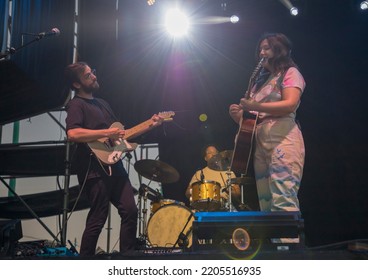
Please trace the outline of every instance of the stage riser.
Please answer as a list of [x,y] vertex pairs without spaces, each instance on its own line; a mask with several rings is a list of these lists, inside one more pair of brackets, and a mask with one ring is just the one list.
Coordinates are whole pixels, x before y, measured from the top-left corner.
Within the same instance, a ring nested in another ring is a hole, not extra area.
[[[192,225],[193,233],[193,243],[192,250],[195,251],[206,249],[221,249],[226,244],[229,248],[237,250],[234,245],[231,244],[234,231],[238,229],[243,229],[249,235],[250,247],[246,250],[258,249],[261,245],[278,250],[284,245],[289,247],[286,249],[304,247],[304,224],[298,212],[258,212],[249,211],[247,212],[201,212],[195,213],[195,220]],[[275,240],[280,238],[289,239],[299,238],[299,243],[287,243],[273,244]]]
[[233,232],[237,229],[241,228],[246,230],[252,239],[281,238],[297,238],[299,235],[301,230],[298,227],[298,225],[270,225],[263,223],[257,225],[249,223],[240,222],[231,224],[225,223],[210,223],[202,224],[197,222],[193,222],[193,231],[199,239],[218,238],[227,238],[231,239]]

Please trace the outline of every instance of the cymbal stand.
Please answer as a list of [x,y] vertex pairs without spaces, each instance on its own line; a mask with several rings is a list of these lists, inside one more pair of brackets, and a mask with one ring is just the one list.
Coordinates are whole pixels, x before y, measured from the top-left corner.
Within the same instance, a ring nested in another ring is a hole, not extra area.
[[226,171],[227,178],[226,183],[226,189],[228,190],[229,194],[229,212],[232,212],[233,211],[232,198],[232,193],[231,178],[231,174],[232,174],[231,170],[227,170],[229,171]]
[[[138,197],[138,212],[139,228],[138,230],[139,234],[138,238],[142,244],[143,243],[146,247],[147,239],[146,233],[147,215],[147,195],[148,191],[144,184],[141,183],[140,185]],[[141,181],[141,178],[138,179]],[[143,208],[142,206],[143,203]]]
[[146,237],[146,233],[147,217],[147,197],[148,191],[146,187],[144,186],[143,185],[144,190],[143,201],[143,207],[142,211],[143,215],[143,219],[142,228],[143,236]]
[[[239,183],[241,194],[241,200],[239,205],[239,209],[242,210],[250,210],[249,206],[244,203],[244,185],[242,182],[240,185]],[[242,173],[241,177],[244,177]]]
[[[145,244],[144,245],[145,247],[147,243],[146,232],[146,220],[147,210],[146,206],[147,200],[147,192],[143,186],[142,179],[142,175],[138,174],[139,187],[138,192],[138,239],[139,245]],[[136,150],[133,151],[135,162],[139,161],[138,160]],[[143,207],[142,209],[142,205],[143,203]],[[142,214],[143,212],[143,216],[142,218]]]
[[[245,211],[252,211],[252,208],[247,204],[245,204],[244,197],[244,187],[246,183],[245,184],[244,182],[239,184],[241,193],[241,200],[238,207],[239,207],[240,210]],[[241,178],[245,178],[245,175],[243,174],[241,174]]]

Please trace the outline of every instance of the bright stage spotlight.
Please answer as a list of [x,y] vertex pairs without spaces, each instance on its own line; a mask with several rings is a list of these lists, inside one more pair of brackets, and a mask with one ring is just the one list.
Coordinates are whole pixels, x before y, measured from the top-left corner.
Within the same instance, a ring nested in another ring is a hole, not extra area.
[[177,9],[172,9],[167,12],[165,20],[165,25],[168,32],[173,36],[178,37],[186,35],[188,31],[189,27],[189,21],[186,15],[182,12]]
[[239,22],[239,17],[235,15],[232,15],[230,18],[230,22],[235,24],[235,23]]
[[367,10],[368,8],[368,1],[362,1],[360,4],[360,9],[363,10]]
[[293,4],[288,0],[279,0],[290,12],[291,15],[296,16],[299,14],[299,11],[297,7],[293,6]]
[[299,12],[298,9],[299,8],[293,7],[290,9],[290,14],[294,16],[297,16]]

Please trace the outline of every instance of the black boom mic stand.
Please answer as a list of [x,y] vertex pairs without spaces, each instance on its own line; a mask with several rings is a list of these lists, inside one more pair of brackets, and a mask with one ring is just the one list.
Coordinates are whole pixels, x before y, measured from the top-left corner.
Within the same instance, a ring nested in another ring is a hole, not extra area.
[[[47,33],[43,32],[38,34],[26,33],[23,34],[27,35],[31,35],[35,37],[34,39],[30,41],[25,44],[22,44],[20,47],[16,48],[12,47],[8,48],[9,49],[2,53],[0,53],[0,60],[9,56],[10,55],[14,54],[18,51],[26,47],[31,44],[39,41],[43,38],[49,37],[49,35]],[[51,34],[58,36],[60,33],[60,31],[56,28],[54,28],[52,33]]]

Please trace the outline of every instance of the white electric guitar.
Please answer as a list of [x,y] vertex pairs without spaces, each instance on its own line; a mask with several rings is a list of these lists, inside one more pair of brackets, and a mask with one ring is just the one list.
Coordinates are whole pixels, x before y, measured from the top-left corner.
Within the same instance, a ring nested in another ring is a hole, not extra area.
[[[107,137],[101,138],[96,141],[87,143],[90,148],[97,158],[103,163],[109,165],[115,164],[117,162],[122,158],[125,152],[133,151],[139,144],[134,143],[130,143],[126,141],[137,136],[149,130],[153,124],[153,120],[149,119],[129,129],[126,129],[124,137],[117,140],[114,140]],[[172,117],[176,114],[172,111],[171,111],[157,113],[165,121],[173,121]],[[109,127],[111,128],[115,127],[122,129],[125,127],[119,122],[115,122]]]

